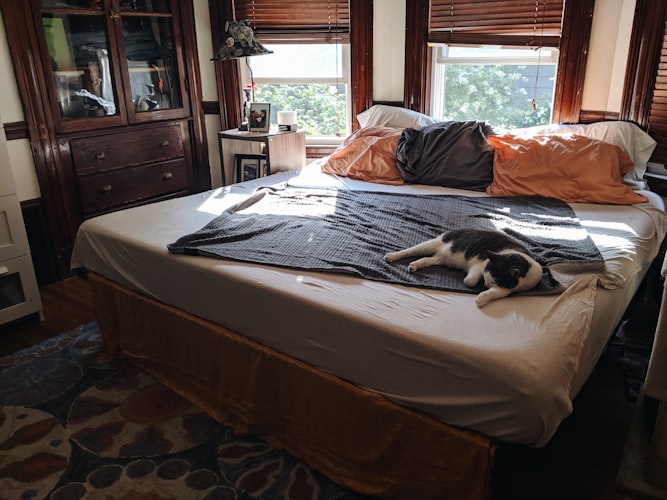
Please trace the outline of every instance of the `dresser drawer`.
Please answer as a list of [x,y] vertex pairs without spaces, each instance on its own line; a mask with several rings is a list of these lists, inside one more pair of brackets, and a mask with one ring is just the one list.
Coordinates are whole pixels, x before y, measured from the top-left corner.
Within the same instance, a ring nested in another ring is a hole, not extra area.
[[126,166],[180,157],[184,155],[180,125],[175,125],[166,127],[147,129],[136,131],[127,131],[103,136],[70,140],[70,147],[75,169],[78,174],[100,172]]
[[164,162],[127,168],[104,173],[79,177],[78,181],[84,214],[89,214],[126,204],[181,191],[187,190],[189,186],[185,162],[182,158]]

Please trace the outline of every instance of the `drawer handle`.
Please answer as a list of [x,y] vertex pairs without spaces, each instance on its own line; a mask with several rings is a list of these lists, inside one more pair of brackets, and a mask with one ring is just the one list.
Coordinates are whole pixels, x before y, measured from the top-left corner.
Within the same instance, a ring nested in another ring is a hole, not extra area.
[[165,147],[169,146],[170,143],[169,140],[165,140],[167,139],[163,140],[159,143],[160,148],[161,147]]
[[95,159],[100,160],[104,159],[106,156],[105,152],[99,152],[94,155]]
[[162,175],[162,180],[169,180],[173,178],[173,173],[171,172],[167,172]]
[[107,184],[99,187],[98,190],[101,193],[108,193],[112,191],[112,186],[108,184]]

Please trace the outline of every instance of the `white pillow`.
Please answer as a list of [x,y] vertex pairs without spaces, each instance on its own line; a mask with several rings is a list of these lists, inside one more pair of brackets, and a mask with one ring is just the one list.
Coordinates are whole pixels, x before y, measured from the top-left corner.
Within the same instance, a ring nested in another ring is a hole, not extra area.
[[417,128],[439,122],[439,120],[429,116],[407,108],[378,104],[371,107],[357,115],[357,120],[362,128],[372,126],[383,126],[395,128]]
[[517,135],[542,135],[575,133],[616,145],[625,151],[636,167],[624,176],[624,183],[635,189],[646,189],[647,186],[643,178],[650,157],[657,145],[656,141],[647,133],[634,123],[626,121],[604,121],[587,124],[562,125],[556,124],[511,130],[510,133]]

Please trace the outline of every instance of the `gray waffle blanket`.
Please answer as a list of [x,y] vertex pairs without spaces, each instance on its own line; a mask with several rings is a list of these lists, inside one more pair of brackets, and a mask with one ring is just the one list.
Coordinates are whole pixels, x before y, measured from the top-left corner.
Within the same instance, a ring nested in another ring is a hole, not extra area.
[[388,263],[384,261],[385,253],[412,246],[452,228],[473,228],[502,230],[515,237],[531,250],[544,269],[542,283],[528,294],[558,294],[565,288],[550,271],[558,271],[559,280],[562,273],[598,273],[604,271],[604,262],[597,248],[569,205],[559,200],[521,197],[490,197],[394,194],[343,190],[299,189],[289,188],[261,188],[245,201],[227,210],[200,230],[182,237],[167,247],[171,252],[192,255],[203,255],[290,268],[353,274],[367,279],[420,287],[478,293],[483,287],[469,288],[462,283],[464,272],[440,266],[427,268],[413,274],[407,271],[407,261]]

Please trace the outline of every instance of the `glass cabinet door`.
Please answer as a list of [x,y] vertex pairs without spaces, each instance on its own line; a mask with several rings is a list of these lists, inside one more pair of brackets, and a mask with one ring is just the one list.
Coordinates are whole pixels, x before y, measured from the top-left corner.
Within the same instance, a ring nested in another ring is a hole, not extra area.
[[175,25],[170,0],[120,0],[120,17],[122,21],[122,52],[124,56],[122,63],[126,70],[128,81],[126,98],[128,110],[132,109],[134,121],[142,121],[153,118],[152,114],[168,117],[179,117],[189,110],[184,110],[183,88],[177,49]]
[[59,131],[66,132],[146,121],[187,117],[189,113],[188,100],[184,98],[185,84],[179,26],[173,3],[168,0],[41,0],[39,4],[44,37],[48,54],[48,62],[44,58],[44,64],[51,68],[55,98],[54,110]]
[[41,17],[56,96],[57,113],[62,122],[74,120],[120,116],[118,93],[118,82],[114,81],[114,74],[110,40],[107,27],[107,14],[101,1],[68,0],[64,1],[44,0],[42,4]]

